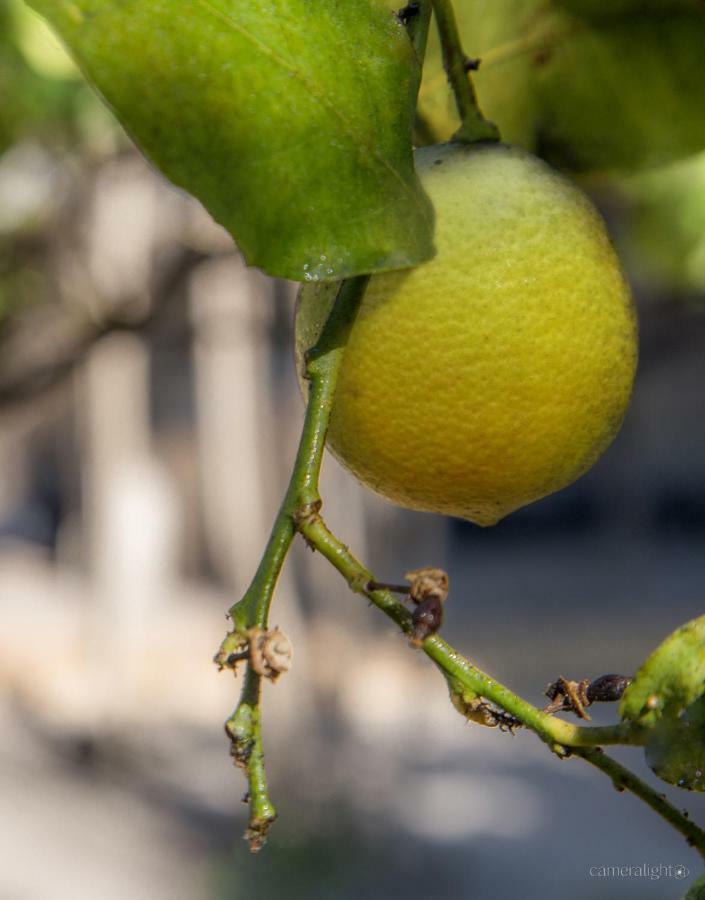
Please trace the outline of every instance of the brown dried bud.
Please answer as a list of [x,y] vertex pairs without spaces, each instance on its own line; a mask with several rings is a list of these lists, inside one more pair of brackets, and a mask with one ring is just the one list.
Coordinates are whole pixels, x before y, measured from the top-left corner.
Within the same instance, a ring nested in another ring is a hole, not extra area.
[[257,674],[275,681],[281,673],[288,671],[291,667],[293,654],[293,650],[290,640],[278,627],[267,631],[254,627],[248,632],[250,661],[253,669]]
[[586,693],[589,703],[602,702],[615,702],[621,698],[626,688],[632,680],[631,677],[615,674],[607,674],[594,679],[587,687]]
[[556,681],[551,683],[544,693],[552,702],[542,710],[550,715],[560,711],[569,711],[574,713],[580,718],[590,720],[589,716],[585,709],[589,702],[586,692],[588,685],[587,678],[577,683],[561,676]]
[[432,567],[423,567],[406,573],[405,579],[410,582],[409,596],[417,605],[429,597],[436,597],[442,604],[446,600],[449,590],[449,581],[447,573],[440,568]]
[[420,647],[424,640],[438,631],[442,624],[443,608],[441,600],[436,596],[429,596],[416,606],[412,614],[412,630],[410,638],[410,644],[415,647]]

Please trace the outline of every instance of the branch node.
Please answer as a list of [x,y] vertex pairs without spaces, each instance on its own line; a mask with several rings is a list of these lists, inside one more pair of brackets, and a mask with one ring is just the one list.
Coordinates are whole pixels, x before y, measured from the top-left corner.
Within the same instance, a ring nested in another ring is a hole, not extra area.
[[322,507],[322,500],[317,499],[313,501],[301,504],[294,509],[292,515],[292,520],[297,531],[302,532],[306,526],[315,522],[320,518],[320,511]]

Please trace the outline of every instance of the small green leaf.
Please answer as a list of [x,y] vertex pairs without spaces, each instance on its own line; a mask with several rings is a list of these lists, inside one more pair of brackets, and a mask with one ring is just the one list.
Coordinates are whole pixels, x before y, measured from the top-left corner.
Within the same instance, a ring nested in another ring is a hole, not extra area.
[[29,0],[56,29],[85,73],[147,156],[175,183],[194,194],[233,236],[249,262],[274,275],[300,280],[333,280],[367,272],[413,266],[432,256],[432,211],[413,168],[411,133],[419,71],[413,48],[400,22],[376,0],[135,0]]
[[653,726],[663,716],[674,720],[705,692],[705,615],[683,625],[672,634],[652,653],[639,670],[634,681],[626,690],[620,708],[622,719],[634,721],[647,727]]
[[688,891],[683,899],[684,900],[705,900],[705,874],[691,884]]
[[705,701],[702,697],[693,704],[677,719],[662,718],[649,735],[649,740],[645,748],[646,759],[649,766],[662,780],[688,790],[705,791]]

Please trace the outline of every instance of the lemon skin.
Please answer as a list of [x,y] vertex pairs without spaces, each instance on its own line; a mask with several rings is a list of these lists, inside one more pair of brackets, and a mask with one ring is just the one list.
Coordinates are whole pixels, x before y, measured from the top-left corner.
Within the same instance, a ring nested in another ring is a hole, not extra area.
[[[437,256],[417,268],[372,276],[351,332],[339,375],[327,443],[337,458],[364,484],[400,506],[466,518],[480,525],[492,525],[512,511],[572,483],[595,462],[615,436],[624,415],[632,389],[637,357],[636,321],[630,294],[600,217],[581,191],[528,152],[500,144],[448,144],[418,150],[417,169],[435,208]],[[299,354],[314,342],[331,307],[334,291],[308,284],[300,292],[297,320]]]

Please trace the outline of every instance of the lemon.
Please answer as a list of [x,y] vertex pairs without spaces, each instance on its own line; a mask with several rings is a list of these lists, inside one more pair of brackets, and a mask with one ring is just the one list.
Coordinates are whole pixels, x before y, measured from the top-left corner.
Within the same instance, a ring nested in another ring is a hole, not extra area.
[[[401,506],[465,518],[489,526],[512,511],[571,483],[593,464],[616,435],[629,399],[636,367],[636,323],[630,293],[599,215],[581,191],[528,152],[500,144],[450,144],[417,150],[417,168],[435,209],[437,256],[420,267],[372,276],[352,329],[340,371],[328,434],[329,449],[367,486]],[[335,294],[328,286],[305,285],[300,292],[297,320],[298,356],[316,340]]]

